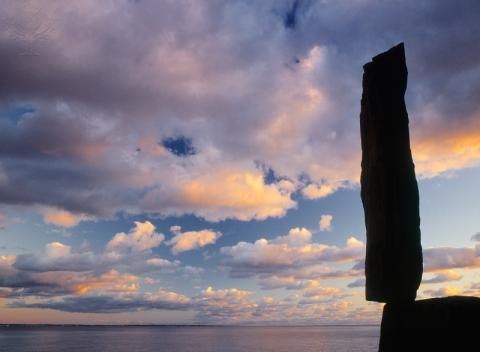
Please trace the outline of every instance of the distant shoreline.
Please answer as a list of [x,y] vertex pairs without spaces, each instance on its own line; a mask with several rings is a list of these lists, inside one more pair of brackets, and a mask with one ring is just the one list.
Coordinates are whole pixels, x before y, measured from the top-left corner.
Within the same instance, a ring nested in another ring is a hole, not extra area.
[[290,328],[295,327],[380,327],[380,324],[319,324],[311,325],[313,324],[305,325],[266,325],[262,324],[258,325],[235,325],[191,324],[37,324],[1,323],[0,328],[9,327],[219,327],[223,328],[238,327],[273,327],[277,328],[282,327],[286,327]]

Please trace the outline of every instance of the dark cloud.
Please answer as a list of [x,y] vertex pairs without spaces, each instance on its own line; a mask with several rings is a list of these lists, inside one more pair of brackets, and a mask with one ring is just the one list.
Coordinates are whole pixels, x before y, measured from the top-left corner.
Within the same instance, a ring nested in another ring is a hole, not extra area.
[[41,303],[27,303],[24,301],[15,301],[9,305],[13,308],[32,308],[53,309],[68,312],[91,313],[114,313],[139,311],[156,309],[165,310],[186,310],[192,307],[189,302],[183,302],[164,300],[148,300],[143,297],[136,297],[118,298],[114,296],[79,296],[77,297],[66,297],[58,301],[48,301]]
[[471,239],[473,241],[480,241],[480,232],[478,232],[472,236]]
[[351,282],[347,285],[349,288],[364,287],[365,285],[365,278],[360,278],[356,280],[352,282]]
[[74,271],[76,272],[89,271],[95,268],[96,264],[99,264],[97,259],[93,253],[81,253],[79,254],[74,254],[67,257],[53,258],[48,260],[40,259],[37,255],[29,254],[24,254],[17,256],[16,260],[13,266],[18,270],[30,272],[68,271]]

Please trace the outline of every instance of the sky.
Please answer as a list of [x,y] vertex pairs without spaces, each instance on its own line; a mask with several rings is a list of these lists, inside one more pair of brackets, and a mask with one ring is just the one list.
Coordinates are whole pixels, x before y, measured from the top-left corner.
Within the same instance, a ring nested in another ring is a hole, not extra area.
[[28,1],[3,0],[0,20],[0,323],[162,324],[378,324],[382,305],[364,300],[365,228],[359,186],[361,150],[359,124],[362,66],[374,56],[404,41],[409,75],[406,101],[410,119],[411,146],[419,185],[424,274],[417,298],[462,294],[480,296],[480,90],[479,1],[416,0],[412,1],[308,1],[147,1]]

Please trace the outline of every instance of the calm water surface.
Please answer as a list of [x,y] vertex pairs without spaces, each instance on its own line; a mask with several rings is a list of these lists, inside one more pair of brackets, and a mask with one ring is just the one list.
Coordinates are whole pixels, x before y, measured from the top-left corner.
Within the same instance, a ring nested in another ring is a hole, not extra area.
[[165,351],[186,352],[251,352],[255,351],[270,352],[344,352],[376,351],[378,347],[379,327],[369,326],[275,327],[181,327],[177,326],[127,327],[72,327],[45,326],[31,327],[14,327],[0,327],[0,352],[25,352],[29,351],[42,352],[58,351],[73,352],[85,351],[92,352],[161,352]]

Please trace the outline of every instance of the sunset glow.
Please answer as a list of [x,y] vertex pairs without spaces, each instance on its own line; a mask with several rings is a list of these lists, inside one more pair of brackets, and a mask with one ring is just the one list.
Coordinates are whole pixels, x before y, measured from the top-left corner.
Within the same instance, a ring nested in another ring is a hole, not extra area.
[[[419,184],[424,274],[418,298],[463,294],[480,296],[480,48],[479,3],[414,2],[336,1],[299,1],[292,11],[292,1],[71,1],[6,1],[1,6],[0,34],[0,323],[165,324],[379,324],[382,304],[365,302],[365,227],[359,187],[361,154],[359,120],[363,65],[376,54],[404,41],[409,74],[406,102],[410,120],[411,146]],[[289,10],[295,21],[286,20]]]

